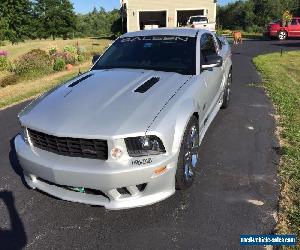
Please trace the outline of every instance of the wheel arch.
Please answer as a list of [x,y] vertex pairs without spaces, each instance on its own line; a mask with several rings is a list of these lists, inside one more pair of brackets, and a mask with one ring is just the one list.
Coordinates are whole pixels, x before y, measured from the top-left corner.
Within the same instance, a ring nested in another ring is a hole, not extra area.
[[[179,152],[186,129],[189,122],[194,115],[197,119],[199,125],[199,114],[197,106],[192,100],[188,100],[184,104],[180,106],[176,120],[174,135],[174,138],[172,148],[172,152]],[[189,110],[189,112],[186,111]]]

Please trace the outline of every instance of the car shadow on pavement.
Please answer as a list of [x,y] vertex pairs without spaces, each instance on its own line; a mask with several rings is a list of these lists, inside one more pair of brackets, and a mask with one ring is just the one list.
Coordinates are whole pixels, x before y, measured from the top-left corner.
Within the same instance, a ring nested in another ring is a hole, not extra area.
[[280,42],[280,41],[277,43],[271,44],[273,45],[281,47],[291,48],[298,47],[300,48],[300,41],[294,42],[288,42],[290,43],[284,42]]
[[14,142],[15,137],[13,137],[10,141],[10,147],[9,158],[11,166],[17,175],[19,175],[20,179],[21,179],[23,184],[28,188],[29,188],[26,182],[23,174],[23,170],[19,163],[16,152]]
[[10,229],[3,229],[1,225],[0,226],[0,248],[3,249],[21,249],[25,247],[27,243],[27,237],[25,231],[24,226],[18,213],[15,206],[14,198],[12,192],[6,190],[2,190],[1,192],[0,190],[0,208],[1,206],[1,202],[2,200],[7,209],[9,215],[10,225]]

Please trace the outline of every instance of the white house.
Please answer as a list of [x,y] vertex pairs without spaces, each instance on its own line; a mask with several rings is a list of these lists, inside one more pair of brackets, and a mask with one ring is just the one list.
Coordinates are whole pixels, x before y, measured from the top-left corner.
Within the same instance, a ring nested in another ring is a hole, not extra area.
[[147,22],[152,21],[160,24],[160,27],[177,27],[181,26],[186,23],[187,19],[191,16],[198,15],[203,15],[207,16],[210,22],[216,22],[216,0],[121,0],[121,5],[126,6],[127,20],[127,31],[136,31],[142,29],[144,23]]

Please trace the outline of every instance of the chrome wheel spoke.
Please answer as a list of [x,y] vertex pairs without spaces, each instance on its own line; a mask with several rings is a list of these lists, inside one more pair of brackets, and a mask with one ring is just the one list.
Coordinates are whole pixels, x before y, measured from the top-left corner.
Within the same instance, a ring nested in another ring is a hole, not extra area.
[[185,178],[188,180],[193,177],[194,173],[194,170],[197,165],[198,160],[199,142],[199,135],[198,130],[196,126],[195,126],[190,129],[189,135],[186,141],[185,147],[184,160],[184,168]]
[[192,155],[198,155],[199,147],[200,146],[196,146],[192,148],[191,147],[191,151]]

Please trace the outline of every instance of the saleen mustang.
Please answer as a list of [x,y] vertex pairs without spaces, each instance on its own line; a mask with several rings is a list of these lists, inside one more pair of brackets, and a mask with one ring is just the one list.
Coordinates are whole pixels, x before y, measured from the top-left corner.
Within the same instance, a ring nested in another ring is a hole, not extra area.
[[198,153],[199,146],[209,126],[221,107],[226,108],[229,102],[232,77],[231,49],[226,39],[218,37],[208,30],[187,29],[161,29],[142,31],[125,34],[116,40],[103,55],[94,60],[94,64],[91,70],[41,96],[26,107],[19,115],[22,130],[15,140],[15,146],[19,161],[24,170],[24,176],[27,183],[32,189],[37,189],[64,200],[102,206],[108,209],[123,209],[148,205],[165,199],[175,193],[176,189],[182,190],[190,187],[194,181],[196,168],[201,158]]

